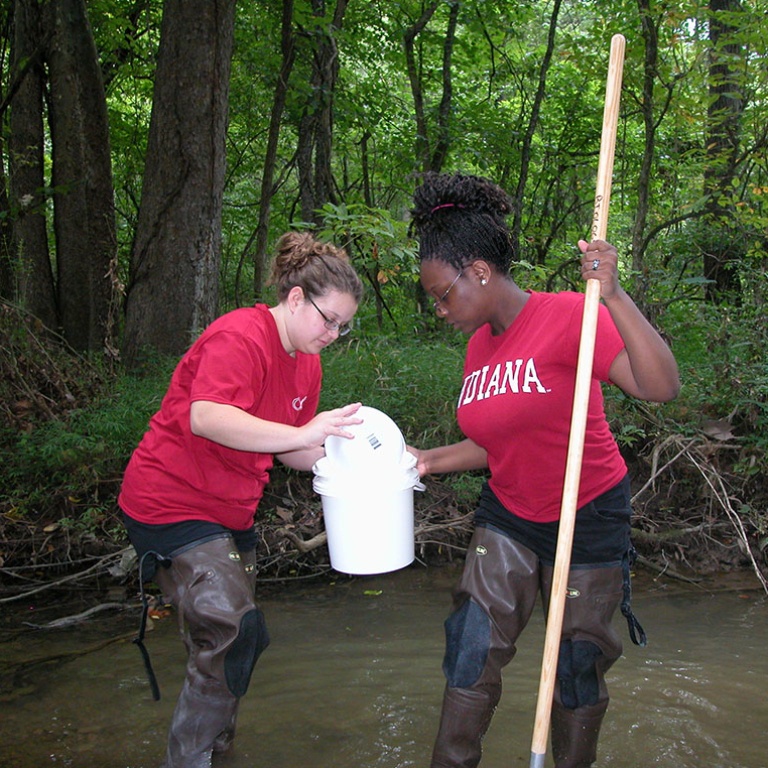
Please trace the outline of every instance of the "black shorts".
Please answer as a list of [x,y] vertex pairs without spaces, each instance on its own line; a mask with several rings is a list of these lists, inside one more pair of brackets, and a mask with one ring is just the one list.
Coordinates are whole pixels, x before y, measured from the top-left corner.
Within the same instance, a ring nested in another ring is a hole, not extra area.
[[[625,476],[618,484],[587,504],[577,510],[571,557],[571,567],[608,567],[621,565],[631,546],[630,535],[631,506],[629,477]],[[554,565],[559,522],[538,523],[518,517],[504,507],[485,482],[475,515],[475,525],[492,528],[522,544],[534,552],[545,565]]]
[[254,550],[257,542],[256,531],[252,528],[241,531],[236,531],[216,523],[200,520],[191,520],[174,523],[153,525],[142,523],[122,512],[122,519],[132,545],[136,551],[142,565],[141,572],[141,581],[148,581],[152,579],[159,559],[170,557],[174,554],[195,544],[214,539],[232,536],[238,549],[242,552]]

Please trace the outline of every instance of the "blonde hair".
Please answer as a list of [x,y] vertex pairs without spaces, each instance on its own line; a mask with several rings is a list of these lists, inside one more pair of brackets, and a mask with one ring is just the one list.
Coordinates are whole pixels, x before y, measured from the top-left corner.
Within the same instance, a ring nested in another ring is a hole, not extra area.
[[362,282],[352,266],[345,250],[327,242],[321,242],[307,232],[289,232],[281,236],[277,244],[270,282],[276,287],[278,300],[284,300],[292,288],[297,286],[301,288],[306,296],[322,296],[332,290],[351,295],[359,305],[363,294]]

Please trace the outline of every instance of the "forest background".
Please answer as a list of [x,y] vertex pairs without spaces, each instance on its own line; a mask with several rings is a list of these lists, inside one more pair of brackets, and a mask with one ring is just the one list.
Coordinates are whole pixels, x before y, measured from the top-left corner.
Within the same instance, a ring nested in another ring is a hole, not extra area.
[[[9,0],[0,9],[0,360],[2,397],[0,419],[0,602],[79,583],[135,583],[136,573],[114,503],[122,470],[162,396],[175,361],[210,320],[233,308],[273,298],[266,280],[271,248],[283,231],[307,228],[346,247],[368,287],[354,332],[324,353],[324,408],[362,399],[395,418],[410,444],[426,446],[457,438],[454,413],[465,340],[439,326],[418,284],[415,245],[408,232],[409,199],[422,171],[461,171],[487,176],[505,187],[516,203],[510,222],[517,255],[513,276],[524,288],[581,290],[576,241],[590,231],[610,38],[620,32],[627,41],[608,237],[619,249],[624,287],[671,344],[680,366],[684,389],[675,403],[646,405],[606,389],[611,424],[634,474],[635,538],[642,564],[683,579],[749,568],[765,590],[768,554],[766,302],[768,251],[768,87],[766,1],[492,0],[263,0]],[[319,504],[308,478],[277,467],[260,516],[264,575],[275,580],[313,577],[329,571]],[[482,474],[427,479],[427,492],[416,494],[418,559],[433,563],[462,554]]]

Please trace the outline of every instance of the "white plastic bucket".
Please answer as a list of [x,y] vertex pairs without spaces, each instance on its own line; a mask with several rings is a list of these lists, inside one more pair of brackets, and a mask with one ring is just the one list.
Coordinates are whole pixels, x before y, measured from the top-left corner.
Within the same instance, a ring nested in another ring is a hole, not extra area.
[[391,479],[382,478],[376,483],[369,482],[364,476],[339,481],[333,491],[319,484],[316,489],[320,492],[331,565],[337,571],[348,574],[365,575],[384,573],[400,569],[410,564],[415,558],[413,483],[409,481],[406,488]]
[[330,438],[326,442],[326,456],[315,463],[313,488],[321,497],[331,565],[336,571],[357,575],[366,575],[390,572],[408,566],[415,558],[413,490],[425,488],[419,481],[415,457],[406,451],[405,443],[399,429],[389,417],[373,408],[362,406],[359,412],[365,423],[348,428],[356,436],[352,439]]

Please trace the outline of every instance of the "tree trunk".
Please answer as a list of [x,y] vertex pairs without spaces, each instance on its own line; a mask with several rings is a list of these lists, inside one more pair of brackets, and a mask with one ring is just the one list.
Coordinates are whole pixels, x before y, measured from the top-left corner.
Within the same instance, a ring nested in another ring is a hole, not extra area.
[[51,90],[49,109],[52,152],[52,181],[56,194],[54,201],[54,227],[56,238],[57,291],[61,325],[65,338],[76,350],[99,351],[112,348],[112,299],[116,246],[110,146],[105,94],[95,45],[87,18],[84,0],[53,0],[48,7],[48,23],[53,33],[48,56]]
[[[13,266],[15,262],[13,240],[13,229],[9,216],[1,216],[0,221],[0,300],[6,300],[11,301],[15,300],[16,292]],[[4,163],[0,162],[0,212],[10,211],[10,205],[8,191],[8,181],[6,176]],[[4,142],[0,138],[0,156],[4,151]]]
[[415,41],[418,35],[422,32],[433,16],[439,4],[439,0],[435,0],[425,7],[419,20],[412,26],[405,30],[403,37],[407,68],[414,105],[414,112],[416,123],[416,142],[415,151],[416,159],[422,171],[436,170],[431,168],[431,155],[428,123],[426,117],[424,102],[424,95],[421,78],[422,73],[421,68],[416,60]]
[[[311,76],[312,102],[305,111],[300,120],[297,156],[300,184],[300,205],[303,220],[319,223],[316,210],[328,202],[336,203],[331,162],[333,143],[333,106],[334,92],[339,70],[338,51],[335,32],[341,28],[349,0],[337,0],[330,24],[318,23],[308,36],[310,40],[320,40],[317,44],[312,44],[312,72]],[[313,13],[318,20],[322,20],[325,8],[325,0],[312,0]]]
[[645,299],[648,277],[644,256],[644,238],[650,204],[651,181],[655,150],[656,126],[654,90],[658,63],[658,31],[656,23],[651,14],[650,0],[638,0],[644,46],[644,64],[640,108],[643,120],[644,132],[644,149],[637,184],[638,199],[632,229],[632,264],[634,279],[633,297],[643,312],[647,314],[648,307]]
[[438,111],[437,140],[430,164],[431,170],[441,171],[446,160],[452,143],[451,130],[452,98],[453,92],[451,63],[460,6],[459,0],[453,0],[450,4],[449,21],[443,45],[442,76],[442,95]]
[[10,281],[3,289],[3,297],[15,300],[51,330],[59,330],[54,280],[49,251],[45,212],[45,195],[43,97],[45,79],[42,62],[45,43],[38,0],[16,0],[14,7],[13,70],[18,81],[11,100],[9,149],[10,161],[10,197],[7,208],[13,213],[8,220],[12,222],[3,282]]
[[293,31],[293,0],[284,0],[281,29],[281,46],[282,58],[272,105],[267,145],[262,178],[258,223],[255,235],[254,260],[254,294],[257,300],[261,298],[265,282],[267,261],[267,246],[271,205],[271,199],[274,193],[274,179],[281,119],[285,108],[289,81],[295,59],[296,51],[295,39]]
[[739,0],[711,0],[710,5],[710,42],[709,95],[707,149],[707,166],[704,173],[704,191],[707,198],[707,215],[704,220],[715,236],[707,238],[703,245],[703,276],[710,281],[706,288],[706,298],[716,303],[728,300],[739,303],[740,298],[739,271],[738,266],[746,251],[745,239],[736,231],[733,181],[736,179],[742,115],[744,111],[743,83],[738,70],[745,53],[736,39],[739,29],[731,15],[742,10]]
[[546,93],[547,76],[555,47],[555,40],[561,0],[555,0],[550,16],[548,30],[547,47],[540,68],[537,88],[528,122],[528,126],[520,150],[520,171],[514,199],[513,223],[511,233],[513,252],[519,259],[522,254],[520,244],[523,222],[523,212],[524,194],[528,179],[533,139],[538,127],[539,116],[542,102]]
[[129,368],[140,366],[145,349],[177,356],[214,319],[217,309],[221,235],[222,196],[225,177],[225,145],[229,83],[234,33],[234,0],[167,0],[164,6],[144,178],[137,230],[131,258],[130,284],[127,292],[124,361]]

